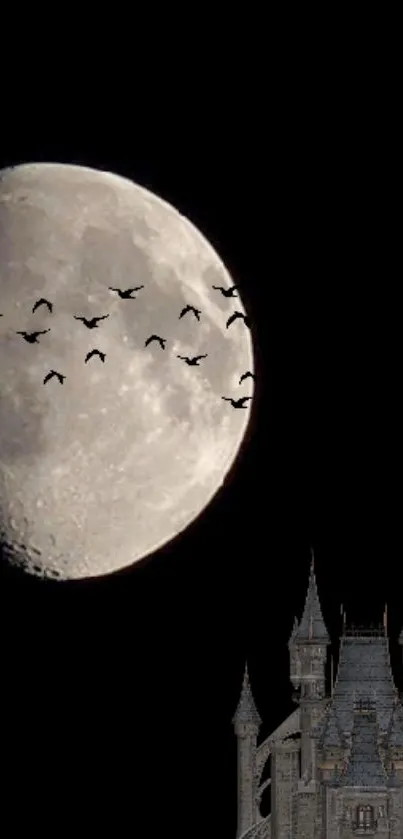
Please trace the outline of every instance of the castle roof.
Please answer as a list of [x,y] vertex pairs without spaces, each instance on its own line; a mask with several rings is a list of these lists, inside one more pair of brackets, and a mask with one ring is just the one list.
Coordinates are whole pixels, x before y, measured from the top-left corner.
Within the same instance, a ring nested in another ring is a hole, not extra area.
[[377,716],[378,724],[382,732],[387,732],[395,703],[396,693],[391,670],[389,657],[388,640],[384,635],[366,637],[362,635],[356,636],[346,636],[341,639],[340,653],[338,671],[333,697],[333,705],[343,733],[351,734],[353,726],[354,708],[354,701],[368,698],[373,699]]
[[253,726],[259,728],[262,722],[255,703],[250,685],[247,665],[246,664],[244,675],[241,695],[236,712],[233,719],[233,724],[248,724]]
[[309,581],[303,614],[299,625],[295,632],[293,637],[295,641],[313,641],[325,643],[329,643],[330,639],[325,625],[320,604],[314,570],[314,561],[312,557]]
[[394,748],[403,749],[403,708],[400,702],[397,702],[393,710],[387,738],[388,746]]
[[354,714],[354,721],[352,733],[352,747],[347,768],[340,780],[342,786],[374,787],[386,786],[388,782],[388,777],[380,756],[378,745],[378,732],[375,708],[366,707],[357,709]]
[[324,749],[341,748],[343,745],[342,735],[334,706],[331,704],[326,720],[322,736],[322,745]]

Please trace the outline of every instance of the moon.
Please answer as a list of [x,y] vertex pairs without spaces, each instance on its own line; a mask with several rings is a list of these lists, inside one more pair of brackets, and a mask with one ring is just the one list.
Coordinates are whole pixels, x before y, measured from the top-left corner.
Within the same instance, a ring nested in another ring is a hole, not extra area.
[[[74,165],[43,163],[22,165],[0,171],[0,547],[5,560],[30,574],[62,580],[89,578],[117,571],[144,559],[179,534],[200,514],[219,490],[239,451],[249,422],[251,400],[239,411],[221,397],[252,396],[251,378],[239,385],[240,375],[253,367],[253,349],[250,331],[241,317],[226,329],[227,318],[236,310],[245,313],[240,297],[228,298],[211,286],[231,287],[235,283],[214,249],[190,221],[153,193],[116,174]],[[109,287],[124,288],[145,286],[124,300]],[[206,355],[195,367],[176,357]],[[185,305],[195,306],[201,313],[199,322],[192,311],[178,318]],[[81,319],[107,316],[90,330]],[[165,350],[156,341],[144,346],[152,333],[166,339]],[[42,332],[31,344],[17,332]],[[44,304],[33,310],[40,297],[52,303],[52,311]],[[105,354],[104,362],[97,353],[84,362],[92,348]],[[52,369],[66,378],[54,377],[43,383]]]

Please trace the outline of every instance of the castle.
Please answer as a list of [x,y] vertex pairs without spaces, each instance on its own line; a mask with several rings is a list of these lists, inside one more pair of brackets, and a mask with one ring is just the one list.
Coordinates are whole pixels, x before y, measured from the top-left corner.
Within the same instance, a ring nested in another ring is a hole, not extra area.
[[[257,742],[261,721],[253,696],[246,668],[241,696],[233,721],[238,745],[238,839],[370,839],[403,839],[403,708],[394,683],[390,664],[386,622],[380,630],[347,630],[345,622],[341,639],[337,677],[329,697],[325,690],[325,667],[330,640],[322,615],[312,560],[308,590],[301,622],[295,621],[289,643],[291,681],[296,693],[297,709],[258,747]],[[260,816],[260,804],[263,790],[271,784],[271,814],[265,817]],[[271,777],[262,782],[262,773],[269,760]],[[403,646],[403,629],[398,641]]]

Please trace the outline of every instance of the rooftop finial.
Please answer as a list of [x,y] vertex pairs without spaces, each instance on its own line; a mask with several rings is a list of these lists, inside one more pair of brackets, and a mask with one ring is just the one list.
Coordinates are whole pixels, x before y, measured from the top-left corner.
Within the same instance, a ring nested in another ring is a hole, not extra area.
[[387,603],[385,603],[384,614],[383,622],[384,626],[385,634],[387,637],[388,625],[388,608]]
[[312,545],[311,546],[311,573],[314,573],[314,551]]

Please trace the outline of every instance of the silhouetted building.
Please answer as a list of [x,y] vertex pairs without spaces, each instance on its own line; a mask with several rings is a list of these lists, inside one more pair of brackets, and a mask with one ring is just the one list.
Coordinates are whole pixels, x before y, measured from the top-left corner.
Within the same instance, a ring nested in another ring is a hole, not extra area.
[[[246,668],[240,701],[233,721],[238,742],[238,839],[356,839],[363,836],[373,839],[403,839],[403,709],[392,675],[386,626],[378,630],[346,629],[345,622],[341,642],[337,678],[328,697],[325,690],[325,669],[330,639],[323,619],[312,562],[307,596],[301,622],[295,621],[289,644],[290,676],[298,708],[260,745],[256,745],[261,722],[253,697]],[[271,814],[264,817],[259,813],[263,790],[271,784]],[[271,761],[269,778],[262,784],[261,777],[267,761]],[[403,629],[398,642],[403,646]]]

